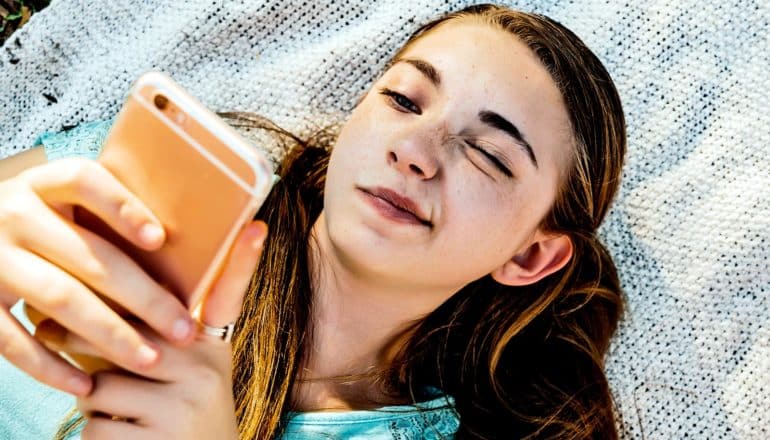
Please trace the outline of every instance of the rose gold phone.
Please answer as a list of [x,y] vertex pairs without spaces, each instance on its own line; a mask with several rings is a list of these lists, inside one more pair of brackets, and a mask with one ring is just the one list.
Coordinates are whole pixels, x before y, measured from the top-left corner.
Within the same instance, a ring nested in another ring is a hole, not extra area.
[[[110,171],[158,217],[165,229],[166,241],[158,251],[145,251],[125,240],[97,217],[81,207],[75,207],[75,222],[105,238],[122,249],[158,282],[176,295],[193,311],[214,282],[237,235],[246,222],[252,220],[272,186],[272,170],[266,158],[234,130],[163,74],[151,71],[137,80],[107,137],[97,160]],[[81,368],[89,373],[111,367],[107,362],[88,356],[69,355]],[[27,309],[30,319],[36,324],[46,318],[33,309]]]
[[100,220],[83,209],[76,211],[76,222],[93,230],[118,245],[160,283],[176,294],[191,310],[198,304],[222,268],[226,256],[241,228],[254,217],[272,185],[272,170],[266,158],[234,130],[162,73],[149,72],[138,79],[110,131],[97,160],[110,171],[158,217],[166,231],[166,241],[160,249],[152,252],[143,250],[123,239]]

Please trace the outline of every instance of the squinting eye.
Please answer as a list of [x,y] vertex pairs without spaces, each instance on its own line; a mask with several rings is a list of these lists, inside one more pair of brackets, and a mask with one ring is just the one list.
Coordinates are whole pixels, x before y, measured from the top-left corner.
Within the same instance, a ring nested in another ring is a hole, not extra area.
[[512,172],[496,157],[482,148],[475,144],[471,142],[466,140],[465,143],[471,148],[479,152],[484,155],[486,159],[492,163],[492,164],[508,177],[513,177]]
[[419,115],[423,112],[420,108],[404,95],[389,89],[385,88],[381,88],[379,93],[383,95],[388,96],[392,103],[401,108],[407,111]]

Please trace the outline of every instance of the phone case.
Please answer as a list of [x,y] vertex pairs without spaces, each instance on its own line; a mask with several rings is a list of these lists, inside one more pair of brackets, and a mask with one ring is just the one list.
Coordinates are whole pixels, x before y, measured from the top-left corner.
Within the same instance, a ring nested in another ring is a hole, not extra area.
[[159,218],[166,231],[166,241],[160,250],[149,252],[134,246],[110,229],[107,225],[84,209],[77,209],[76,222],[98,233],[119,246],[159,282],[176,294],[191,310],[197,305],[220,272],[228,252],[242,226],[252,219],[266,197],[272,183],[272,170],[264,156],[217,116],[189,95],[164,74],[152,72],[142,76],[135,84],[106,139],[98,161],[111,172]]

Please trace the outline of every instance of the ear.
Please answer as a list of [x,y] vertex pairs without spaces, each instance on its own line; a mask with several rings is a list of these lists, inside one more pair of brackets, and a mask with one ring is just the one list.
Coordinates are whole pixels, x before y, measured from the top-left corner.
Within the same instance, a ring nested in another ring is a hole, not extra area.
[[532,284],[564,267],[572,257],[573,247],[571,240],[566,234],[548,235],[538,231],[535,237],[535,241],[524,251],[514,256],[502,266],[491,273],[491,277],[501,284],[513,286],[520,286]]

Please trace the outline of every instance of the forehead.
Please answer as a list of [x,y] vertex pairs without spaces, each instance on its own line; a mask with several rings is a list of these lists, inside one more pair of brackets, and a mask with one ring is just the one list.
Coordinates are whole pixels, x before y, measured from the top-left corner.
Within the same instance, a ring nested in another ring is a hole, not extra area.
[[460,61],[470,71],[482,75],[484,80],[494,80],[498,82],[503,79],[541,81],[551,78],[531,50],[513,34],[471,18],[452,20],[441,24],[411,44],[402,56],[406,57],[418,55],[429,56],[438,64],[449,63]]
[[514,123],[532,145],[538,158],[546,156],[561,169],[565,164],[563,158],[570,142],[568,115],[560,92],[550,74],[530,48],[516,36],[506,31],[478,21],[465,18],[441,24],[413,43],[399,57],[426,60],[437,69],[441,78],[441,92],[462,102],[471,115],[483,109],[496,111]]

